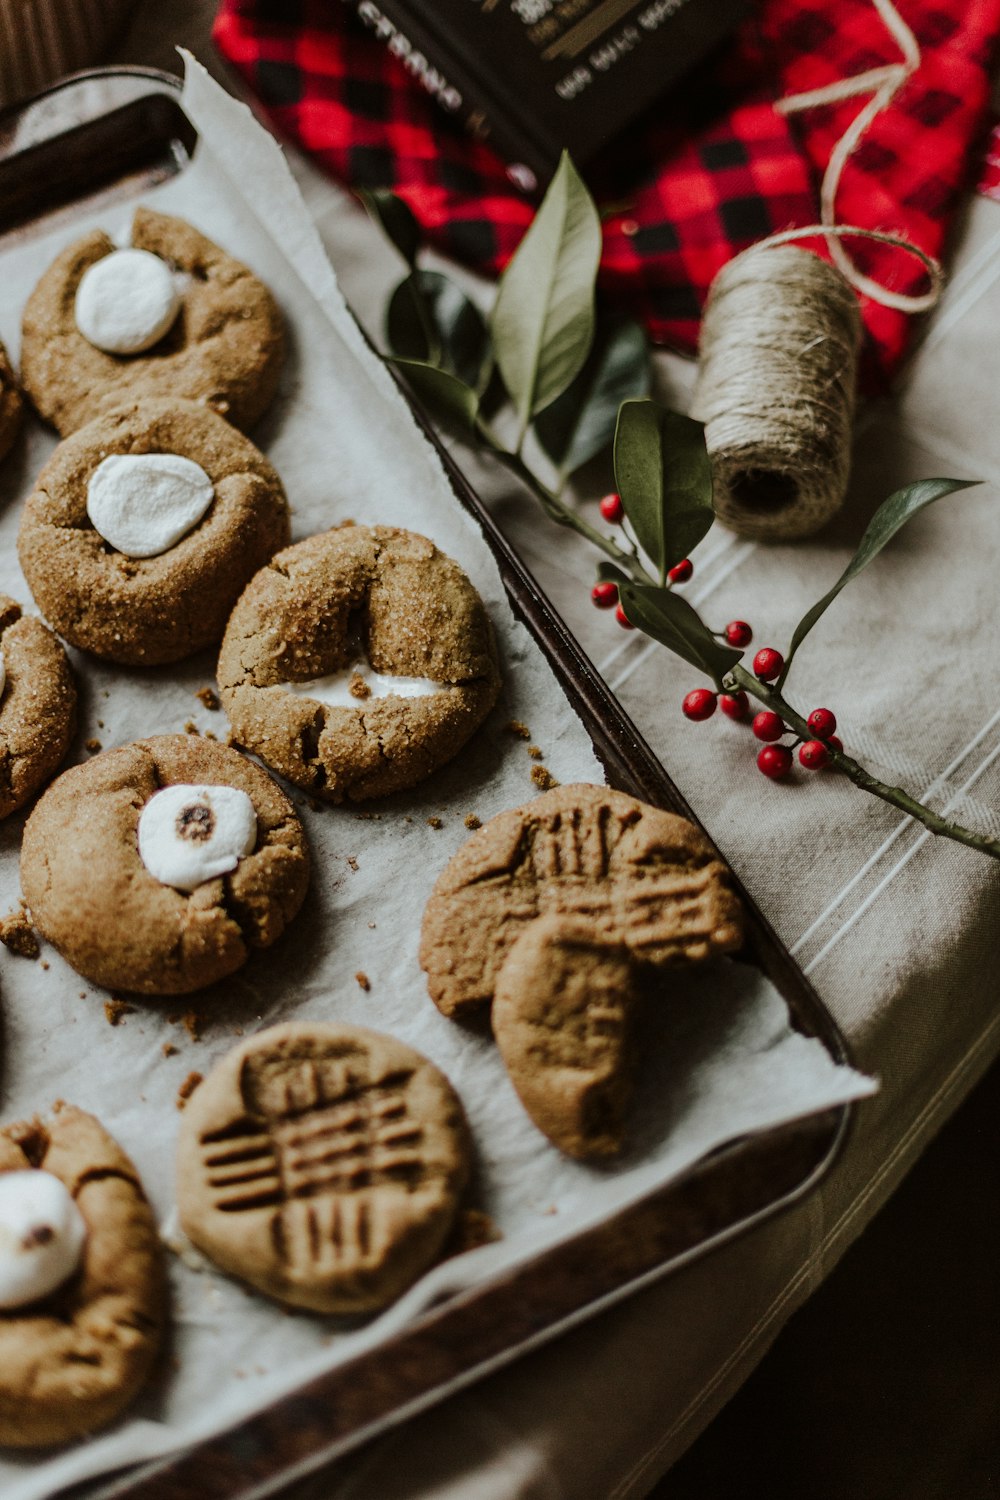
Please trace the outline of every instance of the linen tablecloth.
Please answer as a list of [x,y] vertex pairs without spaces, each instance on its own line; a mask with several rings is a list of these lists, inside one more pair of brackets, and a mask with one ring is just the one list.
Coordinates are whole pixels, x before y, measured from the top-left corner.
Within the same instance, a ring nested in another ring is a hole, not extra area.
[[[459,453],[502,525],[809,974],[850,1039],[860,1066],[881,1076],[881,1094],[862,1106],[847,1152],[823,1186],[798,1208],[400,1428],[338,1465],[309,1491],[335,1500],[616,1500],[642,1495],[705,1425],[762,1356],[789,1315],[819,1283],[1000,1048],[993,949],[1000,909],[1000,867],[969,851],[931,838],[891,809],[829,775],[770,785],[758,774],[747,731],[729,723],[688,724],[679,702],[698,677],[644,637],[626,633],[588,604],[593,558],[583,542],[553,530],[527,497]],[[945,473],[987,481],[924,512],[831,609],[801,652],[788,687],[793,702],[835,709],[846,746],[870,766],[974,824],[1000,835],[1000,709],[992,673],[997,592],[994,559],[1000,551],[1000,428],[993,411],[1000,374],[1000,207],[982,198],[972,205],[953,258],[951,283],[898,395],[860,414],[854,481],[842,517],[817,538],[785,548],[744,542],[717,528],[700,547],[688,593],[713,622],[749,618],[761,644],[786,645],[795,621],[839,574],[877,501],[911,477]],[[297,157],[295,169],[349,300],[376,337],[385,293],[402,268],[358,207]],[[186,44],[209,63],[210,0],[169,0],[143,8],[120,59],[172,66],[172,44]],[[659,397],[683,406],[694,367],[672,356],[656,357]]]

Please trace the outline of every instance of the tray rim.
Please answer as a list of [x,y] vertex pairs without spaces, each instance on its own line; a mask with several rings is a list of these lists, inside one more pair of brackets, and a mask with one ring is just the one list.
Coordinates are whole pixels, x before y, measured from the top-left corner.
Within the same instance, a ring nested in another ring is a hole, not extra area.
[[[725,1144],[671,1183],[649,1191],[612,1218],[422,1312],[385,1341],[190,1448],[129,1468],[123,1475],[82,1481],[73,1491],[94,1500],[132,1496],[152,1500],[198,1495],[234,1500],[274,1494],[367,1441],[658,1280],[670,1275],[793,1207],[814,1190],[840,1156],[853,1124],[856,1106],[848,1102],[815,1116]],[[619,1238],[679,1197],[744,1173],[763,1149],[790,1153],[805,1145],[791,1182],[774,1195],[681,1248],[652,1259],[588,1297],[571,1298],[567,1306],[502,1347],[460,1365],[448,1377],[403,1395],[381,1393],[380,1408],[319,1443],[311,1441],[325,1428],[346,1383],[379,1358],[397,1354],[416,1337],[428,1342],[446,1336],[457,1317],[507,1292],[520,1299],[522,1286],[610,1231]],[[494,521],[404,381],[392,371],[424,433],[437,452],[458,501],[476,518],[499,569],[512,608],[545,654],[572,706],[580,717],[613,784],[688,817],[714,841]],[[769,975],[788,1005],[794,1026],[819,1038],[836,1062],[850,1064],[850,1050],[838,1025],[735,873],[732,878],[748,913],[749,942],[743,955]],[[182,81],[177,75],[143,65],[115,65],[84,69],[0,110],[0,130],[38,105],[90,81],[150,83],[149,94],[129,96],[129,103],[166,95],[182,111]],[[25,148],[31,152],[84,131],[102,118],[96,114]],[[9,164],[25,153],[0,154],[0,193]]]

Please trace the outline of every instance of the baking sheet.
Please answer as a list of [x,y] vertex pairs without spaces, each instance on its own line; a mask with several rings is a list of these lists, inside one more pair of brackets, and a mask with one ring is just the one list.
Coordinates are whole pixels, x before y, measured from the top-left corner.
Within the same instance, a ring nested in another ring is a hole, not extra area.
[[[346,519],[408,526],[426,533],[464,566],[488,604],[500,641],[507,687],[489,722],[457,761],[417,791],[358,809],[300,807],[315,859],[307,904],[288,937],[226,984],[187,1000],[143,1001],[114,1028],[104,1018],[105,993],[85,983],[46,949],[48,968],[0,951],[4,1033],[2,1118],[33,1114],[60,1096],[94,1111],[133,1156],[163,1224],[170,1224],[177,1090],[192,1069],[204,1073],[243,1034],[289,1018],[343,1019],[393,1032],[425,1052],[446,1071],[466,1103],[477,1151],[475,1200],[503,1230],[503,1241],[439,1266],[382,1316],[363,1326],[287,1313],[215,1273],[171,1257],[173,1339],[155,1381],[117,1428],[59,1456],[0,1459],[0,1491],[7,1500],[30,1500],[133,1459],[152,1457],[214,1433],[347,1357],[369,1348],[442,1294],[483,1281],[662,1185],[722,1142],[870,1093],[873,1083],[833,1064],[822,1045],[791,1032],[781,996],[754,970],[728,962],[690,975],[672,974],[651,1014],[629,1151],[615,1167],[587,1167],[559,1156],[526,1119],[489,1038],[445,1020],[429,1001],[415,955],[422,908],[437,872],[466,837],[466,814],[485,819],[534,795],[527,743],[505,730],[510,719],[525,722],[558,781],[603,779],[589,740],[535,643],[513,619],[489,549],[451,492],[436,454],[354,323],[277,144],[190,60],[182,105],[201,135],[195,163],[142,200],[184,216],[252,266],[276,292],[291,329],[291,355],[279,401],[254,435],[285,479],[296,539]],[[222,737],[226,722],[193,696],[215,678],[212,652],[177,667],[144,671],[114,669],[72,653],[82,691],[78,759],[91,738],[107,747],[193,723]],[[97,222],[124,240],[135,205],[77,219],[8,252],[2,262],[0,334],[16,359],[20,310],[38,274],[63,245]],[[37,428],[0,477],[0,589],[30,603],[14,550],[21,501],[55,440]],[[23,819],[0,824],[0,911],[19,897],[17,858]]]

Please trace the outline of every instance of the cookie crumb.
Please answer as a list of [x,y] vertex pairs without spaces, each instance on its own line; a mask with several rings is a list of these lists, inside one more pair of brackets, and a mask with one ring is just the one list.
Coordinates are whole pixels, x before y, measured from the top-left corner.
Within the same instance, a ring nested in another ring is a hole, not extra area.
[[184,1013],[175,1013],[168,1016],[168,1021],[172,1024],[182,1023],[187,1031],[191,1040],[196,1042],[201,1040],[201,1029],[204,1022],[204,1016],[193,1010]]
[[162,1055],[166,1058],[177,1054],[179,1049],[172,1043],[168,1042],[164,1042],[161,1047]]
[[540,760],[543,756],[543,752],[539,746],[535,745],[530,745],[528,752],[531,757],[536,760]]
[[116,1027],[123,1023],[125,1015],[136,1012],[136,1007],[130,1003],[120,998],[113,996],[104,1003],[104,1012],[107,1022],[112,1026]]
[[376,927],[376,921],[370,921],[367,925],[370,930],[374,930]]
[[50,968],[50,963],[46,960],[41,960],[40,967],[43,971],[48,971]]
[[200,1072],[191,1071],[178,1089],[176,1100],[176,1106],[180,1111],[185,1108],[186,1102],[203,1080],[203,1076]]
[[90,738],[85,743],[85,748],[89,753],[94,754],[99,753],[103,748],[102,741],[96,738]]
[[36,960],[40,954],[40,946],[27,913],[23,909],[13,910],[0,920],[0,941],[11,953]]
[[534,765],[531,770],[531,781],[542,791],[546,791],[558,786],[558,781],[544,765]]
[[531,740],[531,735],[530,730],[522,721],[516,720],[510,720],[505,726],[506,731],[517,737],[526,740]]
[[352,855],[346,857],[346,861],[351,870],[355,872],[359,871],[359,864],[357,858]]
[[211,686],[205,686],[195,692],[194,696],[201,702],[205,709],[212,711],[219,711],[221,707],[221,701],[217,694]]
[[472,830],[478,829],[482,826],[480,818],[474,813],[470,812],[464,817],[464,825],[467,829]]
[[355,671],[349,680],[348,690],[352,697],[362,700],[371,696],[371,689],[359,672]]
[[439,829],[443,826],[441,818],[436,816],[431,816],[426,819],[427,825],[434,829]]
[[208,740],[218,742],[218,738],[216,734],[209,730],[205,730],[202,736]]
[[367,974],[362,971],[358,971],[355,975],[355,979],[361,989],[366,992],[370,991],[371,987],[371,983]]
[[196,736],[200,735],[200,730],[196,723],[190,719],[183,724],[183,729],[186,734]]

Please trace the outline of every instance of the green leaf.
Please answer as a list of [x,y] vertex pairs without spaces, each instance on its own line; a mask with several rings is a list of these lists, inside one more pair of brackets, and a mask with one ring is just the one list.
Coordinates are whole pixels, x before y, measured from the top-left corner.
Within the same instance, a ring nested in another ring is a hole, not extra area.
[[693,419],[667,409],[650,399],[625,402],[620,409],[615,437],[614,460],[616,483],[628,518],[640,544],[664,581],[669,568],[686,556],[706,534],[714,520],[711,467],[705,445],[703,425]]
[[796,651],[816,623],[847,583],[866,568],[907,521],[931,504],[944,496],[970,487],[980,482],[939,478],[919,481],[893,493],[876,511],[851,561],[835,584],[806,614],[795,629],[778,686],[784,682]]
[[533,415],[550,404],[566,389],[585,362],[592,343],[595,317],[595,282],[601,252],[602,232],[596,206],[565,151],[556,173],[529,228],[500,281],[490,321],[496,359],[524,431]]
[[391,361],[406,379],[420,400],[437,420],[469,431],[475,428],[479,405],[479,398],[476,392],[450,373],[430,364],[415,360],[397,358]]
[[358,196],[371,217],[380,227],[410,267],[414,266],[419,246],[420,230],[417,222],[408,206],[399,198],[388,190],[378,189],[363,189],[358,191]]
[[392,353],[399,357],[438,365],[479,391],[488,380],[492,364],[489,337],[483,316],[456,284],[440,272],[417,269],[397,286],[389,303],[386,320],[387,337]]
[[645,332],[637,322],[629,321],[617,325],[597,340],[586,363],[569,387],[536,420],[535,431],[543,448],[563,477],[573,473],[613,441],[619,406],[627,399],[647,395],[650,387],[650,366]]
[[601,560],[597,566],[598,580],[603,581],[612,581],[618,583],[627,583],[631,581],[628,574],[619,566],[606,560]]
[[641,585],[615,579],[619,582],[620,601],[630,622],[667,647],[691,665],[707,673],[720,687],[722,678],[741,658],[743,653],[723,644],[714,636],[688,601],[674,592],[651,585]]

